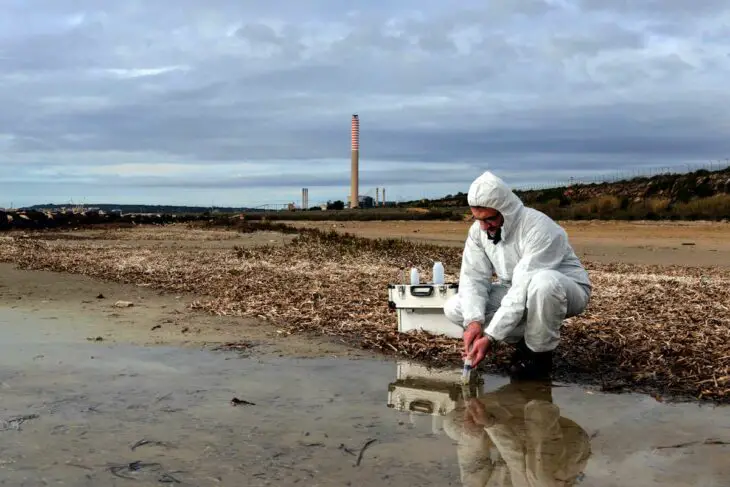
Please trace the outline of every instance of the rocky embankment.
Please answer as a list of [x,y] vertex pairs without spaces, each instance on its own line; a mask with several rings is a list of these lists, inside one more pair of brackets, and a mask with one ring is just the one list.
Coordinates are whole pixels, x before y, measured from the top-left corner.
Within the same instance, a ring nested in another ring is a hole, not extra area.
[[[531,205],[552,202],[557,203],[561,206],[597,200],[606,196],[629,202],[634,202],[651,198],[665,200],[669,203],[686,203],[690,201],[730,193],[730,167],[721,170],[713,171],[702,170],[684,174],[665,174],[648,177],[639,177],[628,180],[600,183],[584,184],[580,183],[540,190],[521,190],[515,191],[524,202]],[[406,203],[403,206],[414,205],[425,207],[434,206],[445,208],[460,208],[468,206],[466,193],[461,192],[455,195],[449,195],[440,199]]]
[[608,196],[634,201],[652,198],[665,199],[672,203],[677,202],[685,203],[695,199],[711,197],[720,194],[730,194],[730,167],[720,171],[699,171],[687,174],[675,174],[659,175],[648,178],[636,178],[631,180],[596,184],[576,184],[571,186],[546,190],[521,192],[520,196],[528,203],[542,203],[558,198],[563,204],[589,201]]
[[34,230],[68,228],[75,229],[106,224],[119,225],[156,224],[166,224],[193,221],[207,220],[211,217],[204,215],[143,214],[126,214],[95,212],[75,212],[9,211],[0,210],[0,231],[15,230]]

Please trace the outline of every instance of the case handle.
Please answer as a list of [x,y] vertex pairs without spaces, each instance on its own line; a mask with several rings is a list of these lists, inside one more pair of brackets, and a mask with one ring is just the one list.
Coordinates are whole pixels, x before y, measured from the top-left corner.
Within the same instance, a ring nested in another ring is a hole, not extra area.
[[410,289],[411,295],[417,297],[425,297],[433,295],[433,286],[427,285],[421,285],[419,286],[412,286]]

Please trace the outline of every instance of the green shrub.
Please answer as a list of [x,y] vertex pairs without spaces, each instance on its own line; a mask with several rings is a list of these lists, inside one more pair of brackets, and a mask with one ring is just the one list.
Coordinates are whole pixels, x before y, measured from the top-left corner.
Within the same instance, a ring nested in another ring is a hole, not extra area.
[[674,205],[671,212],[679,219],[699,219],[718,220],[730,218],[730,194],[717,194],[710,197],[697,199],[686,202],[680,202]]
[[618,197],[611,195],[606,195],[598,198],[598,199],[595,205],[597,212],[601,218],[610,218],[614,217],[616,213],[621,207],[621,201]]
[[664,213],[669,209],[671,202],[670,198],[662,197],[658,197],[656,198],[651,198],[647,199],[644,203],[649,212],[660,214]]

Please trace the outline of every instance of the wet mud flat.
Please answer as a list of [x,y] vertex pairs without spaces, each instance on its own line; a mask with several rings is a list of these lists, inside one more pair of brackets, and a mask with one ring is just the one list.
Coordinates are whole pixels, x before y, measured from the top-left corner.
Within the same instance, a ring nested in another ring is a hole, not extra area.
[[405,456],[400,452],[403,442],[418,442],[421,436],[410,423],[387,408],[385,400],[391,363],[329,360],[297,360],[270,358],[241,358],[236,354],[167,347],[140,347],[89,342],[82,338],[56,333],[53,324],[40,323],[14,312],[0,311],[0,321],[0,485],[198,485],[409,485],[439,478],[439,484],[454,485],[456,472],[443,467],[441,453],[417,448]]
[[724,486],[730,470],[726,460],[730,447],[730,409],[686,403],[663,404],[646,395],[613,395],[560,383],[550,388],[511,383],[504,377],[484,375],[466,391],[459,386],[459,369],[430,369],[409,361],[331,358],[295,359],[169,347],[148,347],[91,342],[33,315],[0,308],[0,485],[24,486],[211,485],[405,486],[420,485],[457,486],[533,478],[533,485],[651,486],[656,485]]

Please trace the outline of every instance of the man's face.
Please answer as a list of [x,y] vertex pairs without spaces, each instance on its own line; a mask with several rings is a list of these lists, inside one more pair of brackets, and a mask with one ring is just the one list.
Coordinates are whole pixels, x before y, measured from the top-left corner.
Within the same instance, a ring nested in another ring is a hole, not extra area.
[[470,207],[474,219],[480,222],[480,228],[492,235],[504,224],[504,220],[500,212],[492,208],[486,208]]

